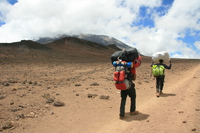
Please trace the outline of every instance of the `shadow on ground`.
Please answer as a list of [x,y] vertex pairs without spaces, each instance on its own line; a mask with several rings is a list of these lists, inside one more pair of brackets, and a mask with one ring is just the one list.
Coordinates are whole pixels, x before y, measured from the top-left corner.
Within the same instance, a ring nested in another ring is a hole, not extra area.
[[133,121],[140,121],[145,120],[151,115],[140,113],[136,115],[130,115],[130,113],[126,113],[125,116],[125,118],[121,120],[123,120],[128,122]]
[[167,97],[172,96],[176,96],[176,94],[166,93],[162,93],[164,94],[160,95],[160,97]]

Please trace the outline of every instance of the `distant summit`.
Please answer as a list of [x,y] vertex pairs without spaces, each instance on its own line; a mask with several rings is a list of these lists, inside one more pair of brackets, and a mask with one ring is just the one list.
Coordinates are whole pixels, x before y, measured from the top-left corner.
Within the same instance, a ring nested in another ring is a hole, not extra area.
[[53,38],[45,37],[47,38],[41,38],[38,40],[35,41],[42,44],[44,44],[49,43],[60,39],[66,37],[74,37],[85,40],[93,42],[104,45],[112,45],[114,44],[119,48],[121,49],[126,48],[124,49],[129,48],[131,47],[126,44],[112,37],[111,37],[104,35],[99,35],[85,34],[81,34],[79,35],[73,35],[71,36],[67,35],[63,35],[59,37]]
[[114,44],[120,48],[129,48],[131,47],[126,44],[112,37],[111,37],[104,35],[99,35],[85,34],[81,34],[77,36],[74,36],[85,40],[86,40],[94,42],[101,44],[106,45]]

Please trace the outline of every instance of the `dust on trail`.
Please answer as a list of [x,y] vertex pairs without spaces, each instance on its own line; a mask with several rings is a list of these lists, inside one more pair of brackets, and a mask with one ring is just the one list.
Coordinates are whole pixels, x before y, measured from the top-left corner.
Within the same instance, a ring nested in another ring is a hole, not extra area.
[[[158,98],[150,92],[146,91],[147,92],[142,92],[139,90],[137,90],[137,94],[140,93],[145,93],[147,97],[137,97],[138,102],[137,107],[141,113],[138,115],[132,116],[127,113],[125,120],[120,120],[115,117],[110,118],[110,120],[106,122],[104,126],[97,133],[107,133],[111,132],[118,133],[128,133],[132,132],[143,133],[170,133],[168,132],[178,133],[182,132],[183,133],[194,132],[192,131],[200,132],[200,90],[199,86],[200,78],[200,64],[191,70],[181,74],[172,79],[169,78],[168,82],[164,85],[164,94]],[[129,105],[129,103],[126,104]]]

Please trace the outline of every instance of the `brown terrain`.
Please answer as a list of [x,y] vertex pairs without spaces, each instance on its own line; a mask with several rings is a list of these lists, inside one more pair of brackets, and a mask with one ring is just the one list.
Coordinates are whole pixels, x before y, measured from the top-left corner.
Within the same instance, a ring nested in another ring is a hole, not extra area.
[[137,78],[135,82],[137,95],[137,110],[141,112],[137,115],[129,115],[130,100],[127,97],[126,110],[126,116],[123,120],[119,118],[120,91],[115,88],[113,78],[113,74],[114,68],[111,64],[110,59],[110,55],[118,50],[114,45],[110,46],[105,46],[82,40],[73,38],[63,38],[63,39],[44,45],[29,41],[24,41],[6,44],[0,44],[0,68],[1,72],[0,85],[0,132],[5,133],[99,133],[188,133],[193,132],[200,133],[200,89],[199,85],[200,79],[200,60],[196,59],[171,59],[173,65],[171,70],[166,70],[166,76],[164,90],[164,94],[159,97],[155,97],[155,79],[151,76],[151,67],[150,69],[151,57],[143,56],[142,65],[137,70]]

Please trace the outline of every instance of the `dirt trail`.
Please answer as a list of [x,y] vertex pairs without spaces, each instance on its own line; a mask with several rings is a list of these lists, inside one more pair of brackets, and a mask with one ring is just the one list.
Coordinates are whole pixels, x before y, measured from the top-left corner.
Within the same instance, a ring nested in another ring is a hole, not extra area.
[[[142,102],[138,102],[138,107],[141,113],[136,116],[130,116],[127,112],[127,117],[123,120],[117,120],[116,117],[111,118],[109,122],[107,121],[106,123],[99,132],[100,133],[104,132],[127,133],[133,132],[142,133],[170,133],[168,132],[179,133],[179,132],[186,133],[191,132],[192,129],[200,131],[200,115],[198,110],[200,109],[200,98],[198,97],[200,94],[199,84],[200,72],[200,64],[191,71],[186,72],[182,75],[176,77],[176,79],[169,79],[168,83],[165,85],[165,89],[164,93],[160,98],[154,97],[137,97],[138,101],[142,98]],[[140,91],[136,92],[140,94]],[[145,93],[148,95],[148,92]]]

